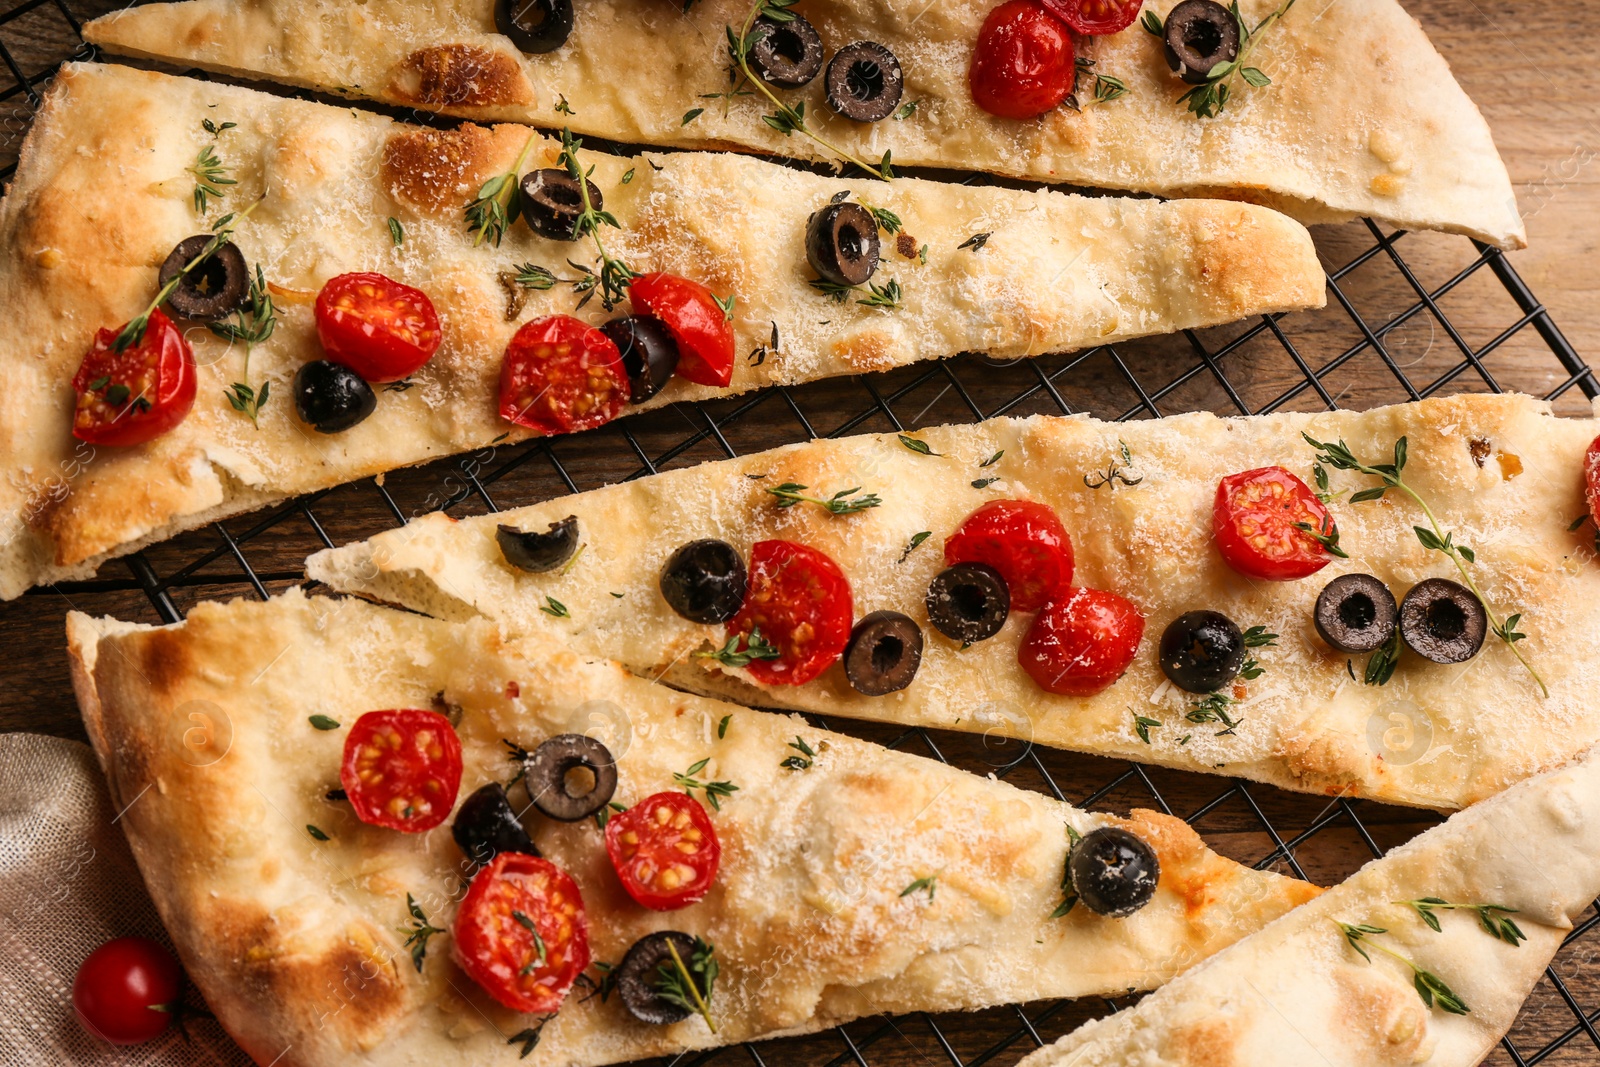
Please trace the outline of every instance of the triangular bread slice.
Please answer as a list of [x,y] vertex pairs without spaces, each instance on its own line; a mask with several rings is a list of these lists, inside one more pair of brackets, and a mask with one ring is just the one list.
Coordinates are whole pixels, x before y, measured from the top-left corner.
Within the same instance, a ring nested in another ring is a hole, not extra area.
[[[1025,121],[996,118],[974,105],[967,74],[980,26],[994,5],[988,0],[894,0],[865,6],[848,0],[804,0],[793,10],[816,24],[828,53],[863,38],[881,42],[898,56],[912,113],[866,125],[833,115],[818,78],[802,91],[777,93],[831,142],[876,165],[887,150],[896,164],[980,170],[1019,177],[1173,196],[1224,195],[1272,205],[1310,223],[1371,216],[1402,227],[1456,231],[1508,249],[1526,244],[1514,194],[1485,122],[1417,22],[1394,0],[1302,0],[1261,35],[1249,58],[1273,83],[1257,90],[1235,76],[1233,97],[1218,117],[1200,120],[1177,100],[1187,88],[1163,62],[1162,43],[1137,23],[1118,34],[1079,41],[1080,56],[1127,87],[1122,97]],[[473,118],[561,126],[627,142],[692,147],[727,147],[831,159],[802,134],[781,135],[761,119],[774,105],[748,89],[730,99],[704,99],[729,90],[726,26],[738,30],[753,7],[747,0],[698,0],[682,9],[658,0],[576,5],[575,29],[565,46],[549,54],[525,55],[495,29],[493,0],[372,0],[356,6],[327,0],[190,0],[126,8],[88,24],[86,38],[109,50]],[[1252,28],[1277,8],[1281,0],[1244,0],[1239,7]],[[1151,0],[1143,9],[1165,18],[1176,0]],[[1084,77],[1078,99],[1093,97],[1094,78]]]
[[[1475,1067],[1494,1048],[1581,914],[1600,896],[1600,758],[1592,753],[1566,767],[1530,780],[1460,813],[1361,869],[1352,878],[1211,959],[1123,1012],[1090,1023],[1022,1060],[1018,1067],[1189,1067],[1255,1067],[1269,1063],[1347,1067],[1405,1064],[1421,1067]],[[1411,967],[1376,946],[1396,952],[1438,979],[1470,1010],[1463,1016],[1423,1003]],[[1490,912],[1486,923],[1473,910],[1432,910],[1439,931],[1431,930],[1418,910],[1401,902],[1431,898],[1458,904],[1494,904],[1515,912]],[[1388,932],[1358,938],[1370,961],[1348,945],[1339,924],[1373,926]],[[1490,934],[1488,926],[1508,918],[1527,938],[1520,944]]]
[[[336,785],[345,730],[366,710],[430,706],[457,712],[465,767],[460,795],[512,776],[502,738],[531,749],[549,735],[577,730],[605,739],[618,757],[620,803],[676,787],[674,775],[700,763],[700,777],[738,786],[710,815],[724,849],[717,881],[703,902],[667,914],[644,911],[622,892],[592,820],[557,825],[532,813],[527,822],[540,849],[577,879],[585,900],[594,959],[615,964],[637,937],[668,927],[707,938],[721,963],[711,1002],[716,1034],[697,1016],[667,1027],[637,1023],[616,998],[569,996],[526,1063],[599,1065],[776,1034],[812,1031],[876,1012],[935,1011],[1153,987],[1320,892],[1305,882],[1247,868],[1213,854],[1182,821],[1146,811],[1122,820],[777,715],[684,695],[567,651],[506,643],[490,623],[449,624],[350,600],[308,598],[294,591],[268,603],[199,604],[184,624],[159,629],[71,614],[69,642],[80,709],[150,891],[194,981],[225,1026],[258,1061],[312,1065],[515,1062],[507,1040],[539,1021],[501,1009],[451,962],[447,935],[435,935],[419,975],[403,946],[410,893],[435,927],[449,928],[464,862],[448,824],[416,836],[366,826],[324,792]],[[1153,844],[1163,868],[1154,899],[1127,919],[1106,919],[1079,907],[1055,919],[1070,829],[1123,825]],[[782,767],[798,735],[814,753],[808,767]],[[903,892],[915,879],[937,879],[933,894]]]
[[[1585,513],[1583,456],[1600,427],[1594,420],[1554,418],[1547,404],[1522,396],[1460,396],[1367,411],[1224,418],[1199,413],[1127,423],[1038,416],[916,432],[818,441],[633,481],[508,512],[459,520],[435,513],[361,543],[318,553],[306,573],[337,588],[453,619],[484,615],[520,634],[615,658],[646,676],[748,703],[949,729],[1013,734],[1042,744],[1259,780],[1288,788],[1453,810],[1566,760],[1600,737],[1595,661],[1577,651],[1600,643],[1600,569],[1593,560],[1593,530],[1569,525]],[[1332,509],[1348,559],[1336,559],[1311,578],[1290,582],[1250,581],[1230,570],[1212,544],[1213,502],[1221,477],[1279,463],[1312,484],[1315,453],[1301,435],[1344,442],[1368,464],[1388,462],[1400,437],[1410,443],[1406,474],[1456,540],[1477,552],[1472,572],[1498,618],[1520,613],[1521,651],[1550,687],[1547,699],[1504,642],[1491,634],[1474,660],[1443,667],[1406,652],[1388,685],[1364,685],[1363,662],[1332,651],[1314,630],[1312,608],[1326,581],[1348,571],[1374,574],[1399,598],[1424,577],[1460,578],[1443,554],[1423,548],[1413,527],[1427,521],[1406,496],[1350,504],[1349,494],[1378,484],[1374,477],[1331,471]],[[691,624],[668,607],[657,587],[662,564],[682,543],[718,537],[746,553],[756,540],[779,538],[811,544],[836,560],[851,584],[856,617],[887,609],[908,614],[925,632],[920,670],[908,688],[877,698],[855,692],[838,663],[802,686],[771,685],[692,653],[722,646],[724,628]],[[945,564],[941,544],[979,504],[999,498],[1026,498],[1055,507],[1075,544],[1077,585],[1116,591],[1147,614],[1144,642],[1127,675],[1093,698],[1049,695],[1019,667],[1016,652],[1033,616],[1013,611],[1000,634],[964,649],[930,627],[924,595]],[[1264,671],[1228,690],[1230,727],[1164,679],[1154,651],[1164,628],[1180,614],[1207,608],[1281,636],[1275,646],[1252,650]],[[570,515],[578,517],[583,554],[565,573],[529,574],[509,567],[495,542],[499,523],[537,532]],[[823,498],[850,486],[882,497],[881,505],[842,516],[810,503],[785,508],[768,490],[790,481]],[[568,617],[539,610],[548,595],[567,606]]]
[[[573,279],[568,262],[595,263],[593,244],[549,241],[514,223],[499,246],[474,244],[463,210],[485,180],[512,168],[533,133],[519,126],[431,131],[364,113],[118,66],[69,63],[55,80],[25,146],[16,180],[0,206],[0,389],[10,399],[0,420],[0,443],[12,470],[0,486],[0,599],[42,582],[88,576],[100,561],[229,514],[383,471],[530,435],[497,415],[498,377],[507,342],[523,322],[573,310],[583,297],[565,283],[547,291],[518,289],[515,307],[500,276],[528,262]],[[1324,278],[1308,234],[1294,221],[1266,209],[1217,201],[1161,203],[903,181],[890,187],[818,177],[743,156],[700,153],[630,158],[582,153],[621,230],[607,230],[607,247],[637,269],[681,272],[733,300],[737,364],[726,390],[675,380],[640,408],[901,365],[971,350],[1018,358],[1323,303]],[[225,395],[245,374],[243,349],[186,326],[199,363],[199,400],[180,427],[142,447],[92,449],[69,436],[72,377],[98,330],[129,321],[155,295],[158,268],[176,244],[265,193],[267,198],[236,230],[235,243],[277,291],[277,330],[249,354],[249,387],[272,387],[257,430]],[[291,380],[302,363],[319,358],[311,299],[331,276],[374,269],[428,292],[440,314],[446,340],[406,391],[380,390],[376,414],[343,434],[320,436],[295,416]],[[843,192],[900,216],[875,282],[899,281],[901,306],[892,310],[833,300],[812,288],[804,248],[807,216]],[[193,208],[196,156],[211,150],[237,184],[201,218]],[[539,138],[524,171],[555,165],[559,143]],[[597,298],[576,314],[598,324],[609,317]],[[958,247],[979,231],[990,235],[980,249]]]

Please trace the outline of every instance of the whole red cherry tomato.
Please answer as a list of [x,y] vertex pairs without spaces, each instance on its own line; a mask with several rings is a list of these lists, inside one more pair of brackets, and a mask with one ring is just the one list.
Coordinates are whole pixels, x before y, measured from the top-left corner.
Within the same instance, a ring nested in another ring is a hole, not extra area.
[[1144,632],[1144,617],[1132,603],[1117,594],[1101,590],[1074,588],[1045,608],[1034,619],[1018,650],[1018,662],[1040,687],[1052,693],[1076,696],[1092,696],[1116,682],[1133,662]]
[[599,427],[624,413],[630,400],[630,384],[617,345],[599,329],[564,314],[529,322],[518,330],[506,348],[500,379],[500,414],[505,420],[549,434],[573,432]]
[[762,639],[778,649],[778,659],[752,659],[746,668],[758,680],[767,684],[801,685],[817,677],[841,655],[849,639],[853,620],[853,604],[848,581],[836,563],[823,553],[806,545],[781,540],[758,541],[751,549],[746,598],[738,613],[727,623],[726,636],[743,635],[747,644],[752,630],[759,629]]
[[142,339],[119,353],[113,347],[121,329],[100,329],[92,348],[84,358],[71,383],[76,395],[72,435],[93,445],[128,446],[146,443],[179,425],[191,410],[197,394],[197,372],[192,350],[180,331],[161,310],[151,311]]
[[1069,27],[1036,0],[1008,0],[990,12],[982,25],[969,72],[969,80],[974,102],[985,111],[1004,118],[1028,119],[1055,109],[1073,91],[1077,71],[1073,37]]
[[430,298],[420,290],[373,272],[341,274],[329,280],[318,294],[314,307],[318,335],[328,359],[346,366],[370,382],[393,382],[418,371],[433,355],[443,340],[439,320]]
[[689,382],[725,388],[730,384],[735,356],[735,340],[730,317],[707,287],[691,280],[670,274],[657,272],[641,275],[632,281],[629,291],[635,310],[662,320],[678,344],[680,356],[675,372]]
[[701,901],[714,883],[722,849],[713,825],[700,802],[684,793],[664,792],[652,795],[626,811],[610,816],[605,829],[605,845],[609,858],[629,896],[644,907],[660,911],[675,910]]
[[1600,531],[1600,436],[1591,443],[1586,453],[1584,465],[1585,491],[1591,519]]
[[1292,580],[1307,577],[1324,567],[1332,557],[1311,530],[1333,539],[1338,532],[1326,507],[1303,481],[1285,468],[1273,466],[1230,475],[1220,481],[1214,502],[1213,531],[1221,557],[1235,570],[1248,577],[1269,580]]
[[457,796],[462,770],[461,743],[448,719],[432,710],[406,709],[367,712],[358,718],[346,737],[339,779],[358,818],[367,823],[414,834],[439,826],[449,815]]
[[1143,0],[1041,0],[1045,7],[1065,22],[1077,33],[1084,35],[1106,35],[1119,32],[1132,24],[1139,15]]
[[179,1007],[182,972],[170,953],[161,944],[143,937],[124,937],[104,943],[81,962],[73,982],[72,999],[78,1019],[90,1032],[116,1045],[131,1045],[151,1040],[165,1031]]
[[462,970],[502,1005],[516,1012],[549,1014],[558,1010],[574,982],[590,963],[586,914],[579,888],[566,872],[547,860],[524,853],[503,852],[476,873],[452,925],[452,954]]
[[1055,511],[1042,503],[1018,500],[997,500],[986,503],[973,512],[945,542],[946,565],[973,562],[993,566],[1006,580],[1012,609],[1027,612],[1040,610],[1071,583],[1075,560],[1070,538]]

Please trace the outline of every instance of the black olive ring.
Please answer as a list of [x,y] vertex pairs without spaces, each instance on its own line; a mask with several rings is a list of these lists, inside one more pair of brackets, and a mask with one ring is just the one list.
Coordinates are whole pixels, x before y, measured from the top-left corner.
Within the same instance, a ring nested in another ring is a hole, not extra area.
[[536,856],[540,854],[509,803],[504,788],[498,783],[492,782],[475,791],[460,805],[452,825],[452,836],[465,855],[476,864],[485,865],[501,852],[520,852]]
[[574,24],[574,10],[572,0],[495,0],[494,17],[497,31],[509,38],[521,52],[534,54],[548,53],[561,47],[571,34]]
[[749,63],[759,77],[772,86],[787,89],[798,89],[809,83],[821,72],[823,64],[823,43],[817,31],[804,17],[789,11],[789,21],[781,22],[764,15],[756,18],[749,35]]
[[[250,276],[244,257],[236,244],[228,242],[215,249],[213,253],[184,276],[167,298],[167,306],[179,317],[195,321],[219,321],[243,305],[249,294]],[[175,246],[163,262],[158,275],[158,284],[162,289],[181,274],[186,266],[201,255],[214,238],[211,234],[198,234],[185,239]]]
[[1100,827],[1079,839],[1070,850],[1067,861],[1069,881],[1079,900],[1090,910],[1109,917],[1120,918],[1133,914],[1147,904],[1153,896],[1160,878],[1160,863],[1154,850],[1138,836],[1120,827]]
[[1167,678],[1179,688],[1195,693],[1212,693],[1232,681],[1239,673],[1246,655],[1241,629],[1224,614],[1206,609],[1184,613],[1165,628],[1159,646],[1159,663]]
[[[590,816],[604,808],[614,795],[618,778],[615,759],[604,743],[582,734],[569,733],[551,737],[539,746],[525,764],[525,783],[531,800],[541,813],[558,821],[575,822]],[[570,772],[581,768],[587,769],[593,776],[594,785],[584,793],[572,793],[568,779]]]
[[614,972],[616,989],[625,1007],[640,1021],[655,1025],[666,1025],[682,1021],[692,1014],[689,1009],[663,997],[657,989],[659,969],[664,962],[670,961],[669,942],[677,951],[678,957],[687,965],[695,949],[695,939],[688,934],[668,930],[647,935],[631,946]]
[[[576,223],[583,211],[583,196],[575,179],[565,169],[547,168],[528,172],[520,181],[521,211],[530,228],[540,235],[553,240],[572,241],[577,239]],[[585,179],[590,205],[596,211],[601,210],[604,202],[602,193],[594,183]]]
[[967,644],[993,637],[1003,628],[1010,611],[1009,591],[1004,578],[995,568],[979,563],[962,563],[948,568],[935,576],[925,597],[931,624],[947,637]]
[[843,661],[846,677],[852,687],[866,696],[882,696],[908,687],[919,669],[923,646],[922,632],[913,620],[901,613],[892,611],[878,611],[865,616],[855,626],[844,651]]
[[866,208],[857,203],[843,202],[830,205],[812,214],[807,223],[806,251],[808,262],[823,280],[838,285],[850,286],[866,284],[879,266],[881,244],[876,219]]
[[889,117],[899,105],[904,89],[904,76],[899,63],[892,51],[878,42],[861,41],[839,49],[829,63],[825,77],[826,95],[830,107],[842,117],[860,122],[875,122]]
[[1192,84],[1203,84],[1217,64],[1237,59],[1241,43],[1238,24],[1231,10],[1214,0],[1184,0],[1171,10],[1165,23],[1164,50],[1169,68],[1180,75],[1183,81]]
[[501,524],[497,526],[496,539],[506,563],[520,570],[528,572],[549,572],[562,566],[570,560],[577,550],[580,538],[579,523],[575,515],[550,524],[546,532],[524,531],[511,525]]
[[1403,641],[1417,654],[1435,663],[1448,664],[1463,662],[1475,656],[1480,650],[1488,631],[1487,613],[1481,601],[1470,589],[1444,578],[1430,578],[1414,586],[1403,598],[1399,611],[1399,628]]

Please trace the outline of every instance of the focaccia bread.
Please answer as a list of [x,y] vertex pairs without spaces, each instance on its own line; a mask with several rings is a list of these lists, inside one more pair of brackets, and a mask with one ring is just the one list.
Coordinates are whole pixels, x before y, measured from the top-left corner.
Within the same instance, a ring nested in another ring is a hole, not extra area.
[[[572,652],[506,643],[491,623],[449,624],[349,600],[309,599],[294,591],[269,603],[200,604],[183,625],[160,629],[70,615],[69,642],[79,703],[136,857],[190,976],[227,1028],[262,1065],[461,1064],[599,1065],[775,1034],[813,1031],[871,1013],[963,1009],[1043,997],[1107,994],[1156,985],[1320,892],[1306,883],[1246,868],[1213,854],[1183,822],[1147,811],[1119,820],[780,716],[681,694]],[[716,1034],[697,1016],[669,1026],[641,1024],[618,1001],[573,991],[523,1062],[507,1041],[540,1021],[500,1007],[455,964],[448,932],[432,936],[419,973],[404,946],[410,893],[433,926],[449,930],[468,865],[446,825],[412,836],[358,822],[345,800],[331,800],[346,730],[369,709],[444,708],[457,715],[464,768],[459,796],[512,775],[502,738],[532,750],[549,735],[580,730],[605,739],[618,759],[617,801],[630,807],[686,770],[736,786],[709,815],[723,849],[717,880],[703,901],[673,912],[648,912],[623,893],[592,820],[557,824],[531,811],[523,818],[541,851],[575,878],[585,901],[593,959],[614,964],[638,937],[666,928],[711,942],[721,969],[710,999]],[[1069,834],[1115,823],[1150,841],[1162,867],[1153,899],[1130,917],[1111,920],[1078,907],[1055,919]],[[782,766],[798,736],[814,753],[805,767]],[[936,892],[905,891],[932,875]]]
[[[442,513],[311,558],[306,573],[334,587],[448,618],[488,617],[529,638],[563,642],[588,655],[609,655],[648,677],[753,704],[976,732],[993,730],[1053,746],[1242,777],[1296,789],[1453,810],[1564,761],[1600,737],[1595,659],[1580,652],[1600,640],[1600,582],[1591,529],[1569,526],[1585,513],[1583,453],[1598,431],[1592,419],[1556,419],[1547,405],[1524,396],[1462,396],[1366,411],[1223,418],[1204,413],[1125,423],[1041,416],[931,429],[912,436],[915,449],[891,434],[819,441],[647,478],[460,522]],[[1367,464],[1387,463],[1401,436],[1410,444],[1405,479],[1430,503],[1443,529],[1477,554],[1472,570],[1498,620],[1520,613],[1521,651],[1550,687],[1547,699],[1504,642],[1490,634],[1473,660],[1443,667],[1405,651],[1387,685],[1364,684],[1364,660],[1333,651],[1313,628],[1312,606],[1329,578],[1366,572],[1383,581],[1397,600],[1423,578],[1459,576],[1443,553],[1425,548],[1413,528],[1427,520],[1407,496],[1351,504],[1349,494],[1380,484],[1359,473],[1330,471],[1331,513],[1348,556],[1299,581],[1250,581],[1228,568],[1212,543],[1213,500],[1225,475],[1280,464],[1312,484],[1315,453],[1301,433],[1329,442],[1343,440]],[[908,688],[881,697],[857,693],[838,662],[804,685],[762,684],[748,671],[693,654],[723,645],[724,626],[692,624],[668,606],[657,586],[665,562],[682,544],[711,536],[746,553],[763,538],[802,542],[832,557],[849,581],[857,620],[879,609],[905,613],[924,631],[921,666]],[[1119,593],[1146,615],[1143,642],[1127,673],[1095,697],[1051,696],[1020,669],[1017,650],[1034,616],[1013,611],[998,634],[964,649],[931,626],[924,596],[946,563],[940,546],[978,506],[1001,497],[1041,502],[1057,511],[1077,553],[1074,585]],[[1185,612],[1208,609],[1279,635],[1276,645],[1251,650],[1263,673],[1232,683],[1223,720],[1165,679],[1155,649],[1165,627]],[[583,554],[561,573],[526,573],[509,567],[495,539],[498,523],[536,532],[576,515]],[[810,502],[788,507],[769,490],[797,482],[819,500],[850,487],[882,496],[880,505],[841,515]],[[540,610],[548,595],[568,607],[564,618]]]
[[[832,114],[819,77],[801,91],[776,91],[829,141],[875,165],[888,150],[895,164],[949,167],[1170,196],[1223,195],[1269,204],[1310,223],[1371,216],[1399,226],[1460,232],[1508,249],[1526,243],[1513,192],[1484,120],[1417,23],[1393,0],[1302,0],[1264,33],[1248,57],[1273,83],[1257,90],[1234,76],[1234,93],[1219,117],[1199,120],[1178,99],[1188,87],[1167,69],[1160,41],[1136,23],[1116,35],[1078,40],[1079,55],[1128,88],[1119,98],[1021,121],[991,116],[974,104],[967,77],[980,27],[995,4],[989,1],[804,0],[793,9],[816,26],[828,54],[863,38],[885,44],[899,60],[911,115],[863,125]],[[833,157],[800,134],[783,135],[761,121],[775,106],[761,94],[705,99],[730,90],[725,25],[737,33],[753,7],[747,0],[701,0],[683,9],[660,0],[576,3],[573,34],[555,53],[525,54],[495,29],[495,0],[373,0],[356,6],[325,0],[190,0],[126,8],[88,24],[85,37],[109,50],[471,117],[560,126],[630,142],[693,147],[728,147],[825,159]],[[1239,7],[1252,28],[1279,6],[1278,0],[1246,0]],[[1175,0],[1151,0],[1143,8],[1166,18]],[[1093,77],[1083,78],[1077,98],[1094,97]]]
[[[602,323],[609,315],[565,283],[541,292],[513,287],[519,302],[511,309],[502,275],[530,263],[571,279],[569,260],[594,263],[593,243],[548,241],[516,222],[498,247],[467,232],[464,209],[487,179],[511,169],[533,134],[514,125],[438,132],[352,111],[117,66],[69,64],[55,80],[25,146],[16,181],[0,205],[0,310],[9,326],[0,342],[0,452],[9,460],[0,492],[0,598],[15,597],[32,584],[89,575],[102,560],[259,504],[531,433],[497,414],[501,359],[518,325],[559,312]],[[731,299],[737,349],[731,385],[725,390],[673,380],[642,407],[866,371],[973,350],[1014,358],[1233,320],[1249,314],[1321,304],[1324,278],[1305,229],[1270,210],[1216,201],[1172,203],[1089,198],[905,180],[885,188],[809,175],[745,157],[700,153],[628,158],[582,153],[621,230],[607,229],[607,248],[639,270],[676,271]],[[127,323],[157,292],[157,269],[177,243],[266,194],[234,239],[277,296],[277,328],[248,354],[197,324],[182,323],[199,365],[198,401],[181,425],[146,445],[96,448],[72,438],[73,375],[99,330]],[[377,271],[428,293],[441,316],[444,344],[404,391],[378,389],[376,414],[341,434],[318,434],[296,416],[291,382],[301,365],[321,358],[311,300],[329,278],[351,271]],[[916,248],[902,256],[888,237],[879,276],[901,283],[900,308],[835,302],[811,287],[804,246],[807,216],[843,191],[897,214]],[[209,151],[235,183],[199,218],[194,208],[197,156]],[[256,426],[225,395],[236,381],[271,393]],[[555,165],[558,141],[535,142],[526,170]],[[957,247],[978,231],[991,234],[980,249]]]
[[[1130,1009],[1092,1022],[1022,1060],[1020,1067],[1254,1067],[1268,1063],[1316,1064],[1328,1067],[1475,1067],[1493,1050],[1569,932],[1600,891],[1600,759],[1591,753],[1570,766],[1539,776],[1461,813],[1361,869],[1352,878],[1165,986]],[[1497,927],[1508,918],[1527,940],[1491,935],[1473,910],[1432,909],[1439,931],[1428,928],[1419,911],[1400,902],[1431,898],[1455,904],[1493,904],[1511,910],[1488,913]],[[1424,1004],[1406,960],[1441,980],[1468,1010],[1464,1016]],[[1338,924],[1373,926],[1387,931],[1358,938],[1371,962],[1348,945]]]

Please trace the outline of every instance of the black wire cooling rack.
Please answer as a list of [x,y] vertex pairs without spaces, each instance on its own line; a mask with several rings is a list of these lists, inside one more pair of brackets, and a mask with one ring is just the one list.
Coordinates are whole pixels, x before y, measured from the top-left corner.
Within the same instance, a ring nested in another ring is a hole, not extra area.
[[[366,537],[427,511],[484,512],[794,440],[1040,412],[1137,419],[1205,408],[1228,414],[1366,406],[1450,392],[1516,389],[1545,396],[1570,413],[1587,409],[1600,384],[1504,255],[1462,238],[1388,232],[1371,222],[1317,229],[1317,244],[1328,274],[1329,308],[1065,355],[1001,362],[974,357],[649,413],[576,437],[528,442],[333,489],[177,538],[106,567],[107,577],[41,590],[176,622],[195,599],[251,593],[260,597],[303,580],[301,562],[310,551]],[[1435,816],[1363,802],[1300,796],[1253,784],[918,729],[899,732],[881,725],[820,723],[1050,793],[1062,800],[1117,810],[1147,806],[1184,817],[1220,852],[1253,865],[1329,885],[1438,820]],[[1094,1016],[1125,1006],[1126,1000],[1037,1003],[975,1013],[867,1018],[828,1033],[709,1052],[686,1061],[694,1065],[746,1056],[757,1065],[1006,1065]],[[1490,1063],[1600,1063],[1600,991],[1600,912],[1592,907],[1559,953]],[[79,37],[80,20],[110,7],[106,0],[26,0],[0,15],[0,55],[11,80],[0,92],[0,178],[8,177],[39,95],[62,59],[94,57]]]

